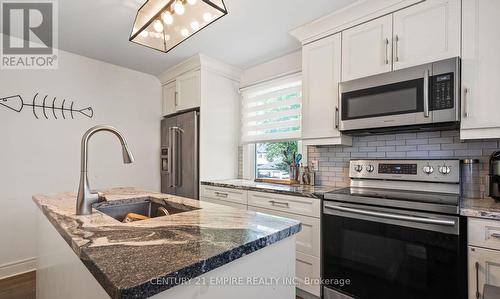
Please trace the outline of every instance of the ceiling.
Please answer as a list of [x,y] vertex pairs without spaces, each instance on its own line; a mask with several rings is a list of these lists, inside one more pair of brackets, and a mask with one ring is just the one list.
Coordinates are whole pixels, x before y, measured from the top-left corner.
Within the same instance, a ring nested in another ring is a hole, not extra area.
[[128,41],[135,15],[144,0],[59,0],[59,48],[63,50],[155,75],[198,53],[202,53],[243,69],[272,59],[291,52],[300,48],[300,43],[289,34],[290,30],[357,1],[354,0],[225,0],[229,14],[201,31],[167,54],[138,45]]

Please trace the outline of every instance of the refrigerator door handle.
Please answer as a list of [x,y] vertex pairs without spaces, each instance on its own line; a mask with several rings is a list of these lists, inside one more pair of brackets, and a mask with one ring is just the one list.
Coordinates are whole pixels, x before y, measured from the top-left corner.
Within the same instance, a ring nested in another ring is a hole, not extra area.
[[182,133],[185,131],[181,128],[177,127],[175,131],[176,131],[176,152],[177,156],[176,167],[176,187],[181,186],[182,186],[182,166],[183,168],[182,161]]
[[175,127],[170,127],[169,130],[169,143],[170,147],[169,156],[169,181],[168,183],[170,187],[176,187],[175,176],[176,178],[176,153],[177,149],[176,148]]
[[172,147],[171,154],[172,158],[171,163],[172,167],[172,171],[170,176],[171,180],[171,187],[178,187],[182,185],[182,156],[181,142],[182,134],[183,130],[178,127],[170,127],[171,141],[172,139],[171,146]]

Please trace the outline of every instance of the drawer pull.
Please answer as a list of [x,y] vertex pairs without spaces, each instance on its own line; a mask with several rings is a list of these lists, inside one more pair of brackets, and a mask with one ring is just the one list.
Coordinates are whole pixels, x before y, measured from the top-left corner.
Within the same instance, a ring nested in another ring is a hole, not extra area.
[[500,233],[491,233],[490,236],[491,237],[498,239],[500,239]]
[[226,193],[216,191],[214,192],[217,197],[227,198],[229,195],[230,194]]
[[274,206],[277,206],[289,208],[289,203],[287,202],[283,202],[272,200],[270,200],[269,203],[270,203]]

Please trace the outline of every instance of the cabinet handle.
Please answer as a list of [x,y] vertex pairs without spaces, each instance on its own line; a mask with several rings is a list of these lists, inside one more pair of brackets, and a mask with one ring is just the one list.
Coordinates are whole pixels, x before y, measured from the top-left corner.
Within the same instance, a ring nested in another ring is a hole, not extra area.
[[387,37],[385,40],[385,64],[388,65],[389,63],[388,53],[389,49],[389,40]]
[[178,94],[177,90],[174,94],[174,98],[175,106],[178,106]]
[[272,200],[268,202],[270,203],[274,206],[283,206],[287,208],[289,208],[289,203],[287,202],[281,202]]
[[477,262],[475,263],[476,277],[476,298],[479,299],[480,299],[479,286],[479,262]]
[[491,237],[499,239],[500,237],[500,233],[491,233],[490,235]]
[[470,89],[468,88],[464,88],[464,100],[463,98],[464,106],[464,117],[469,117],[470,115],[469,111],[468,98],[468,94],[470,93]]
[[395,61],[398,62],[399,60],[399,37],[397,34],[395,37]]
[[338,129],[339,127],[339,108],[337,105],[335,108],[335,128]]
[[221,197],[226,198],[228,197],[228,193],[216,192],[218,191],[214,192],[217,197]]

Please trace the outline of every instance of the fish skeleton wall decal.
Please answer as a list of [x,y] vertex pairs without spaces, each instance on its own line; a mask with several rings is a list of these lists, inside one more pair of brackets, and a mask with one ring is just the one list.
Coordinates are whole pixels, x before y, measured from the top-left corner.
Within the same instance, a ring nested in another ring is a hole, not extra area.
[[80,114],[89,118],[92,118],[94,114],[92,107],[89,107],[81,109],[74,109],[74,101],[66,101],[66,99],[58,102],[56,97],[50,99],[46,94],[43,98],[36,93],[31,103],[26,103],[20,95],[17,95],[5,97],[0,97],[0,107],[2,106],[19,113],[26,107],[31,107],[32,112],[36,119],[39,119],[42,114],[45,119],[49,119],[51,115],[56,119],[61,118],[65,119],[68,118],[74,119],[74,116]]

